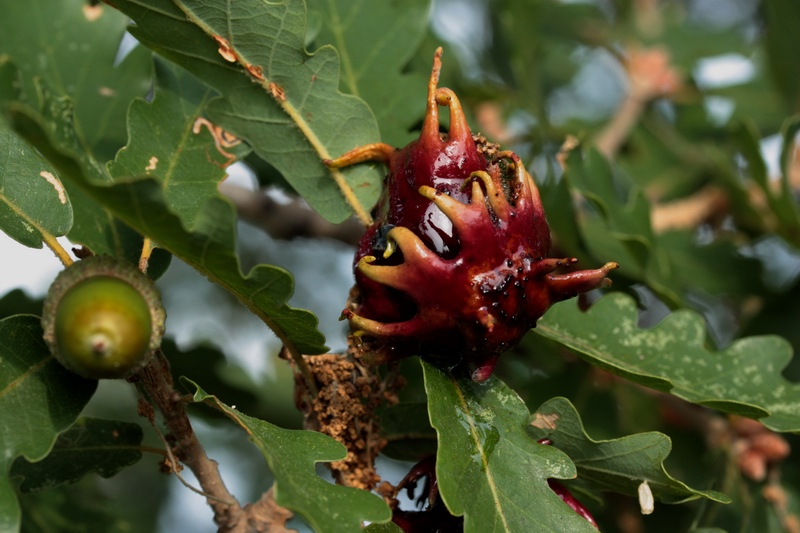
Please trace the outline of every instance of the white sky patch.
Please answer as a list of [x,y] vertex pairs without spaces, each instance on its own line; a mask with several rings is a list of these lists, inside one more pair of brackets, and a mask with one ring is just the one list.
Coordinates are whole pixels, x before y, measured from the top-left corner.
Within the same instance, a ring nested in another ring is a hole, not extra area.
[[138,45],[138,41],[129,33],[126,32],[122,37],[122,40],[116,54],[113,64],[115,67],[121,63],[134,48]]
[[725,54],[699,60],[695,69],[694,74],[698,85],[701,89],[706,90],[719,88],[746,83],[755,76],[756,70],[752,61],[741,54]]
[[[13,258],[13,261],[0,262],[0,297],[15,288],[20,288],[32,297],[43,297],[54,278],[64,267],[55,255],[47,249],[39,249],[29,248],[20,244],[9,237],[4,233],[0,231],[0,257]],[[63,247],[68,250],[72,245],[66,238],[59,236],[58,240]]]
[[[236,162],[226,168],[227,176],[225,179],[225,183],[238,186],[253,192],[257,191],[259,188],[256,176],[254,172],[242,162]],[[288,203],[292,201],[290,197],[284,193],[282,203]],[[281,190],[276,187],[279,192]]]
[[67,199],[65,190],[63,186],[59,180],[51,173],[47,171],[41,171],[40,176],[45,178],[55,189],[57,191],[59,200],[62,204],[66,204]]
[[735,109],[735,101],[729,98],[711,95],[706,97],[703,103],[710,120],[717,126],[721,127],[728,123]]
[[148,166],[144,169],[148,172],[156,170],[157,165],[159,161],[157,157],[153,156],[152,156],[149,161],[149,162]]
[[779,134],[775,134],[761,139],[760,144],[761,153],[767,168],[768,176],[773,179],[779,179],[782,174],[782,170],[780,164],[780,156],[783,143],[783,137]]

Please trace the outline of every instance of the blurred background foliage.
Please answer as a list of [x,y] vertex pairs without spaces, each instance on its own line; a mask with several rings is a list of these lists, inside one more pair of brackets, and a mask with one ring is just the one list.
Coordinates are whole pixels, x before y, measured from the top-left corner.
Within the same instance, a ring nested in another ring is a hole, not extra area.
[[[723,348],[735,339],[756,334],[780,335],[800,349],[800,212],[797,206],[800,172],[796,143],[800,109],[800,66],[796,55],[800,5],[794,0],[433,0],[421,40],[409,44],[403,73],[424,81],[435,46],[445,46],[442,83],[460,95],[474,130],[520,154],[537,177],[555,239],[553,256],[576,256],[584,266],[619,261],[613,287],[636,297],[641,327],[652,326],[675,309],[692,308],[705,317],[712,348]],[[608,375],[569,354],[544,337],[532,335],[501,361],[497,374],[522,396],[531,411],[555,395],[568,398],[581,414],[587,433],[597,440],[646,431],[662,431],[673,439],[668,471],[691,486],[722,491],[735,500],[727,507],[702,500],[643,517],[634,498],[590,496],[575,488],[607,532],[714,531],[749,532],[800,531],[800,461],[794,453],[781,463],[766,461],[764,472],[754,472],[745,465],[748,434],[723,417],[708,418],[701,409]],[[301,427],[301,416],[293,407],[291,371],[277,357],[279,341],[265,338],[263,326],[224,291],[207,283],[187,266],[175,260],[159,282],[170,317],[168,352],[176,376],[190,373],[204,387],[248,414],[287,427]],[[344,349],[345,328],[337,319],[352,281],[350,267],[355,231],[348,229],[333,239],[301,234],[290,241],[264,212],[264,205],[291,205],[293,190],[273,167],[249,156],[224,189],[240,209],[239,248],[244,270],[261,262],[284,267],[294,275],[297,289],[291,305],[314,311],[333,351]],[[77,484],[22,498],[26,531],[85,531],[102,522],[108,531],[213,531],[203,499],[158,472],[158,456],[146,454],[140,463],[109,480],[89,476]],[[263,463],[242,432],[234,431],[213,411],[198,405],[192,409],[203,444],[220,464],[231,489],[243,499],[254,498],[270,486],[269,476],[253,477],[251,465]],[[417,364],[404,364],[409,384],[401,394],[404,407],[383,413],[389,445],[380,470],[391,481],[399,480],[420,451],[434,447],[431,428],[421,423],[413,439],[392,433],[393,424],[405,416],[419,421],[425,399]],[[133,391],[104,382],[87,410],[90,415],[137,422]],[[23,312],[38,314],[40,295],[11,290],[0,299],[0,316]],[[309,50],[327,42],[323,2],[309,1]],[[414,127],[392,125],[390,139],[399,146],[415,137]],[[792,381],[800,380],[800,357],[783,372]],[[115,146],[100,146],[108,155],[125,143],[122,137]],[[708,428],[724,422],[724,439]],[[159,446],[155,436],[146,432],[145,444]],[[795,450],[800,441],[789,434],[787,441]],[[424,99],[424,85],[413,88]]]

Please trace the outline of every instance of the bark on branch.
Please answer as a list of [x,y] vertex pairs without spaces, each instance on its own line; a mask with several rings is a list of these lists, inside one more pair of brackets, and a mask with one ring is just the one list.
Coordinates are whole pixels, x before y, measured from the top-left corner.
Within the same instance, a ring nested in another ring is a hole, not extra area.
[[364,231],[363,226],[355,219],[351,219],[341,224],[332,224],[300,202],[295,200],[283,205],[261,191],[252,191],[232,184],[222,183],[219,190],[234,203],[240,216],[249,223],[261,228],[274,238],[289,240],[300,237],[333,239],[355,246]]
[[[284,525],[292,513],[274,503],[271,489],[256,502],[243,507],[228,490],[220,474],[217,462],[209,458],[194,432],[186,411],[187,399],[175,390],[169,363],[161,351],[157,350],[149,364],[129,379],[152,405],[149,409],[139,409],[154,424],[153,406],[160,412],[168,432],[165,438],[172,451],[172,455],[190,469],[197,479],[208,504],[214,513],[214,519],[220,533],[256,533],[268,531],[289,531],[284,529],[272,529],[278,525]],[[178,465],[172,465],[174,471]]]

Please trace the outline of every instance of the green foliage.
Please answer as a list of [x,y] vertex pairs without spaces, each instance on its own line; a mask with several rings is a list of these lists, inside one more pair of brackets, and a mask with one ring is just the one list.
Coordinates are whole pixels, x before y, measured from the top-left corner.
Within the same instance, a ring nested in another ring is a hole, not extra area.
[[[329,350],[314,313],[291,305],[298,268],[250,261],[241,249],[261,243],[239,242],[237,206],[219,191],[233,162],[242,162],[332,223],[368,214],[381,195],[385,168],[367,164],[332,171],[322,163],[357,146],[380,141],[399,146],[414,139],[425,107],[426,83],[434,48],[445,46],[442,78],[459,94],[474,131],[497,136],[535,171],[554,238],[552,256],[578,256],[584,269],[618,261],[610,294],[554,305],[524,342],[500,359],[498,376],[478,385],[461,368],[408,360],[380,376],[400,374],[407,383],[396,404],[382,404],[377,412],[385,456],[412,463],[435,452],[438,494],[452,514],[464,517],[465,531],[595,531],[551,490],[547,479],[559,479],[592,509],[603,531],[622,531],[623,517],[640,530],[769,533],[783,530],[800,512],[795,457],[765,461],[766,479],[749,478],[740,463],[749,441],[719,413],[755,418],[775,432],[800,433],[800,359],[796,359],[800,257],[797,147],[800,82],[793,45],[800,11],[792,0],[736,2],[720,0],[712,22],[700,2],[603,2],[488,0],[477,2],[314,0],[117,0],[96,7],[83,0],[4,1],[0,29],[0,230],[23,247],[61,249],[55,238],[136,263],[152,243],[148,275],[159,279],[174,256],[204,275],[195,284],[215,283],[264,322],[295,360],[243,361],[222,341],[213,346],[171,337],[170,320],[163,350],[173,367],[160,377],[184,377],[192,396],[170,396],[172,403],[203,402],[215,410],[192,408],[192,422],[211,456],[228,468],[264,460],[270,473],[246,475],[250,484],[234,497],[257,506],[274,478],[274,499],[316,531],[373,531],[400,532],[380,496],[324,481],[320,465],[344,459],[346,447],[315,430],[316,415],[293,408],[307,400],[303,386],[292,396],[298,360]],[[92,401],[97,384],[69,373],[49,355],[41,336],[39,298],[13,289],[0,296],[0,448],[0,531],[146,531],[163,517],[163,508],[138,509],[125,482],[158,469],[140,456],[181,436],[136,424],[137,410],[150,419],[150,398],[141,381],[106,383],[112,402]],[[682,82],[676,91],[641,103],[614,153],[603,155],[592,146],[620,122],[633,50],[662,49]],[[707,83],[700,62],[721,54],[738,54],[752,69],[748,77],[724,87]],[[343,281],[331,277],[306,281],[314,310],[346,306],[325,290]],[[218,297],[188,311],[163,284],[169,315],[195,317],[195,338]],[[658,502],[678,504],[638,522],[636,492],[645,479]],[[230,420],[245,430],[254,458],[222,449],[212,436],[231,436]],[[19,277],[13,251],[2,257],[2,279]],[[765,158],[765,137],[780,136],[778,164]],[[568,134],[581,140],[560,165],[555,157]],[[221,322],[212,326],[221,338],[236,330]],[[126,30],[140,43],[119,49]],[[175,414],[153,416],[156,428]],[[154,495],[168,490],[160,477]]]
[[38,91],[37,80],[41,81],[57,94],[68,96],[74,105],[75,120],[82,148],[98,159],[109,159],[125,142],[125,127],[128,104],[133,98],[146,95],[151,81],[151,58],[145,50],[136,47],[118,65],[114,60],[128,20],[121,13],[108,9],[96,12],[99,16],[95,18],[81,7],[83,3],[78,0],[55,2],[48,0],[35,0],[25,4],[14,2],[4,3],[4,16],[0,22],[0,50],[11,57],[21,72],[23,91],[29,99],[34,99]]
[[[187,379],[186,384],[195,389],[193,396],[194,401],[207,403],[219,409],[246,431],[251,440],[264,456],[275,479],[275,498],[277,503],[302,515],[317,532],[344,532],[356,530],[363,520],[375,522],[387,521],[390,516],[388,507],[379,497],[351,487],[341,487],[328,483],[318,476],[314,468],[315,463],[343,460],[347,452],[341,444],[322,434],[310,431],[287,430],[248,416],[221,402]],[[330,519],[333,510],[335,519]]]
[[748,165],[749,177],[762,192],[771,212],[775,217],[775,232],[783,238],[796,246],[800,244],[800,211],[793,197],[792,185],[789,181],[794,150],[795,137],[800,129],[800,116],[795,115],[783,122],[781,134],[783,142],[780,156],[781,174],[776,188],[773,184],[759,150],[759,135],[755,125],[750,122],[744,122],[737,133],[739,148]]
[[141,454],[140,446],[143,435],[140,425],[122,422],[81,417],[69,429],[60,434],[49,454],[41,461],[31,463],[19,457],[12,466],[11,477],[18,477],[22,479],[18,488],[23,493],[39,492],[63,484],[75,483],[92,471],[106,478],[112,477],[121,470],[139,461]]
[[342,66],[340,85],[341,91],[363,98],[372,108],[380,128],[382,141],[397,147],[407,144],[413,137],[409,130],[424,112],[426,97],[426,78],[419,73],[403,73],[403,67],[407,64],[426,32],[426,16],[430,8],[430,0],[410,0],[402,3],[380,2],[313,0],[308,2],[309,10],[315,10],[321,15],[322,27],[314,39],[315,44],[331,44],[338,50]]
[[709,244],[699,245],[692,233],[684,231],[667,231],[656,234],[651,224],[652,209],[644,194],[644,190],[613,166],[597,150],[591,149],[584,155],[578,150],[573,151],[567,161],[566,179],[571,190],[582,195],[594,208],[586,211],[577,223],[586,251],[601,261],[614,260],[620,264],[620,273],[632,281],[646,284],[668,305],[678,307],[686,304],[684,300],[694,290],[700,289],[712,294],[744,295],[759,287],[759,263],[738,255],[734,244],[723,238]]
[[21,289],[15,289],[5,294],[0,300],[0,320],[16,314],[25,314],[40,315],[42,308],[42,301],[36,298],[32,298]]
[[666,503],[679,503],[702,497],[724,503],[731,502],[728,497],[715,491],[700,491],[692,489],[669,475],[666,471],[663,462],[670,453],[671,443],[667,436],[657,432],[636,434],[614,440],[594,441],[586,433],[579,415],[573,405],[564,398],[554,398],[538,408],[531,418],[532,436],[536,439],[549,439],[555,447],[564,452],[574,461],[578,476],[586,490],[594,493],[609,491],[635,496],[640,483],[647,481],[656,500]]
[[689,401],[727,412],[760,419],[766,426],[777,431],[800,432],[800,387],[785,380],[780,374],[791,357],[791,348],[785,340],[777,336],[750,337],[736,341],[722,351],[712,351],[704,344],[705,328],[700,317],[694,311],[682,310],[672,313],[652,329],[640,329],[637,324],[636,306],[632,299],[622,294],[611,294],[599,300],[587,313],[581,312],[572,301],[558,304],[539,322],[536,332],[566,346],[599,367],[643,385],[678,396]]
[[[38,1],[28,6],[14,5],[0,23],[3,27],[0,48],[6,56],[0,58],[4,74],[0,100],[15,113],[35,114],[41,118],[43,128],[47,129],[77,156],[92,175],[102,180],[106,178],[97,160],[110,158],[124,143],[127,106],[131,98],[146,95],[151,79],[151,56],[139,48],[135,49],[118,65],[114,65],[115,51],[124,33],[126,18],[111,10],[103,10],[99,18],[88,17],[80,7],[80,0],[57,3]],[[142,238],[118,221],[109,211],[65,183],[74,217],[68,235],[72,242],[85,245],[95,252],[126,257],[135,262],[141,249]],[[31,33],[23,28],[33,27],[40,48],[25,45]],[[28,139],[41,154],[44,148],[40,143],[41,139]],[[46,195],[38,195],[30,199],[46,206]],[[14,24],[19,20],[27,20],[26,24]],[[56,181],[62,177],[55,173]]]
[[[76,127],[72,121],[71,101],[43,93],[41,111],[26,106],[18,109],[19,118],[28,120],[29,136],[38,140],[38,149],[54,154],[59,172],[71,180],[73,188],[67,187],[68,192],[78,191],[97,204],[99,199],[105,212],[158,243],[159,247],[179,257],[233,292],[286,342],[295,344],[302,353],[320,353],[325,351],[323,338],[316,328],[316,318],[306,311],[293,309],[285,305],[293,290],[292,278],[282,269],[268,265],[258,265],[246,276],[242,275],[235,251],[235,215],[231,204],[220,196],[215,185],[223,176],[217,162],[206,159],[204,173],[197,173],[197,159],[190,161],[183,149],[212,154],[215,150],[213,139],[205,135],[205,146],[200,146],[191,131],[198,113],[183,113],[184,126],[161,139],[166,144],[158,144],[156,139],[145,135],[140,142],[148,142],[151,150],[135,149],[118,152],[124,162],[110,165],[109,175],[88,154],[79,151]],[[198,176],[188,194],[176,192],[168,170],[175,165],[185,165]],[[156,181],[147,175],[131,176],[123,171],[135,168],[145,171],[153,162],[151,153],[165,153],[168,160],[164,161],[157,176],[166,168],[168,173]],[[193,231],[184,229],[183,222],[167,205],[166,194],[177,194],[186,217],[195,219]],[[47,111],[55,106],[65,111],[54,116]],[[151,114],[150,108],[133,106],[147,116]],[[126,255],[125,251],[114,247],[115,255]],[[184,146],[191,133],[192,146]],[[204,180],[212,186],[197,187]],[[89,240],[91,250],[99,251],[91,244],[97,241]],[[165,83],[176,82],[165,75]],[[131,161],[137,154],[140,158],[138,162]],[[182,105],[191,106],[191,100]]]
[[788,52],[791,45],[791,37],[794,30],[800,22],[800,6],[789,0],[777,0],[765,3],[764,8],[766,23],[773,29],[767,33],[766,44],[769,55],[769,63],[782,97],[794,112],[800,111],[800,75],[792,63],[791,56]]
[[39,461],[45,458],[51,450],[59,433],[73,424],[95,390],[96,382],[81,378],[67,371],[50,355],[42,337],[41,325],[35,316],[17,315],[0,321],[0,390],[0,418],[4,429],[0,434],[0,447],[3,451],[2,473],[0,479],[0,530],[13,531],[18,530],[20,518],[19,508],[10,476],[10,470],[15,459],[21,456],[30,461]]
[[0,174],[3,178],[0,182],[0,229],[5,233],[22,244],[35,248],[41,248],[45,239],[65,235],[71,226],[73,215],[72,206],[54,168],[9,128],[5,121],[0,121]]
[[[128,131],[129,142],[108,165],[108,172],[112,177],[121,178],[128,176],[151,176],[159,181],[164,193],[164,199],[181,221],[181,225],[191,231],[197,223],[207,199],[216,196],[218,184],[226,177],[224,166],[229,157],[221,153],[225,148],[211,149],[208,136],[212,134],[198,120],[213,95],[213,91],[200,83],[186,71],[156,58],[156,93],[152,103],[139,98],[130,105]],[[246,144],[230,148],[230,158],[242,158],[246,153]]]
[[[369,108],[359,99],[339,93],[339,59],[333,47],[323,47],[310,56],[305,50],[305,7],[300,0],[288,0],[270,4],[254,1],[225,4],[201,1],[172,2],[168,0],[149,0],[145,2],[120,1],[114,4],[135,21],[147,21],[132,30],[132,34],[144,44],[187,69],[219,92],[222,96],[207,107],[211,120],[250,143],[256,153],[274,166],[313,207],[329,220],[341,222],[353,212],[332,176],[337,171],[328,171],[320,160],[336,157],[355,146],[375,141],[378,136],[377,126]],[[360,204],[369,207],[376,202],[380,189],[380,175],[377,169],[361,167],[346,171],[346,187],[352,191]]]
[[551,447],[539,444],[524,431],[530,414],[521,399],[495,377],[482,384],[477,384],[465,377],[457,378],[423,362],[431,423],[437,431],[439,441],[436,469],[440,494],[453,514],[465,517],[464,532],[494,531],[545,530],[593,531],[592,526],[566,506],[546,484],[548,478],[566,479],[576,477],[575,467],[566,455]]
[[24,533],[83,533],[89,531],[102,531],[108,533],[124,533],[143,529],[140,524],[142,520],[138,517],[131,517],[121,505],[102,493],[95,487],[82,484],[61,486],[55,489],[33,494],[24,494],[19,497],[24,514],[20,531]]
[[431,454],[435,453],[437,440],[435,431],[432,427],[428,418],[426,402],[404,402],[386,408],[380,415],[382,432],[387,440],[387,445],[382,451],[385,455],[397,459],[411,461],[418,461]]

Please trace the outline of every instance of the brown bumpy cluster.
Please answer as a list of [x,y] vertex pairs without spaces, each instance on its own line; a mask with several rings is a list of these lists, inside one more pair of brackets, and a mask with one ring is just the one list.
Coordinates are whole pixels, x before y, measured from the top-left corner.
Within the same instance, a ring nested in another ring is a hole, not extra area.
[[[363,338],[366,357],[378,363],[416,354],[451,365],[467,360],[476,381],[483,381],[492,374],[499,355],[516,344],[553,303],[608,284],[607,273],[618,265],[609,263],[599,269],[556,273],[577,261],[572,258],[547,258],[550,247],[550,233],[536,185],[515,153],[501,150],[472,135],[459,101],[451,90],[437,87],[441,63],[438,49],[429,83],[427,109],[419,139],[399,150],[384,144],[365,145],[327,163],[334,168],[371,160],[381,161],[389,167],[385,196],[376,209],[376,222],[366,232],[357,249],[355,268],[357,290],[351,306],[343,312],[355,335]],[[439,133],[439,106],[449,107],[450,125],[447,135]]]

